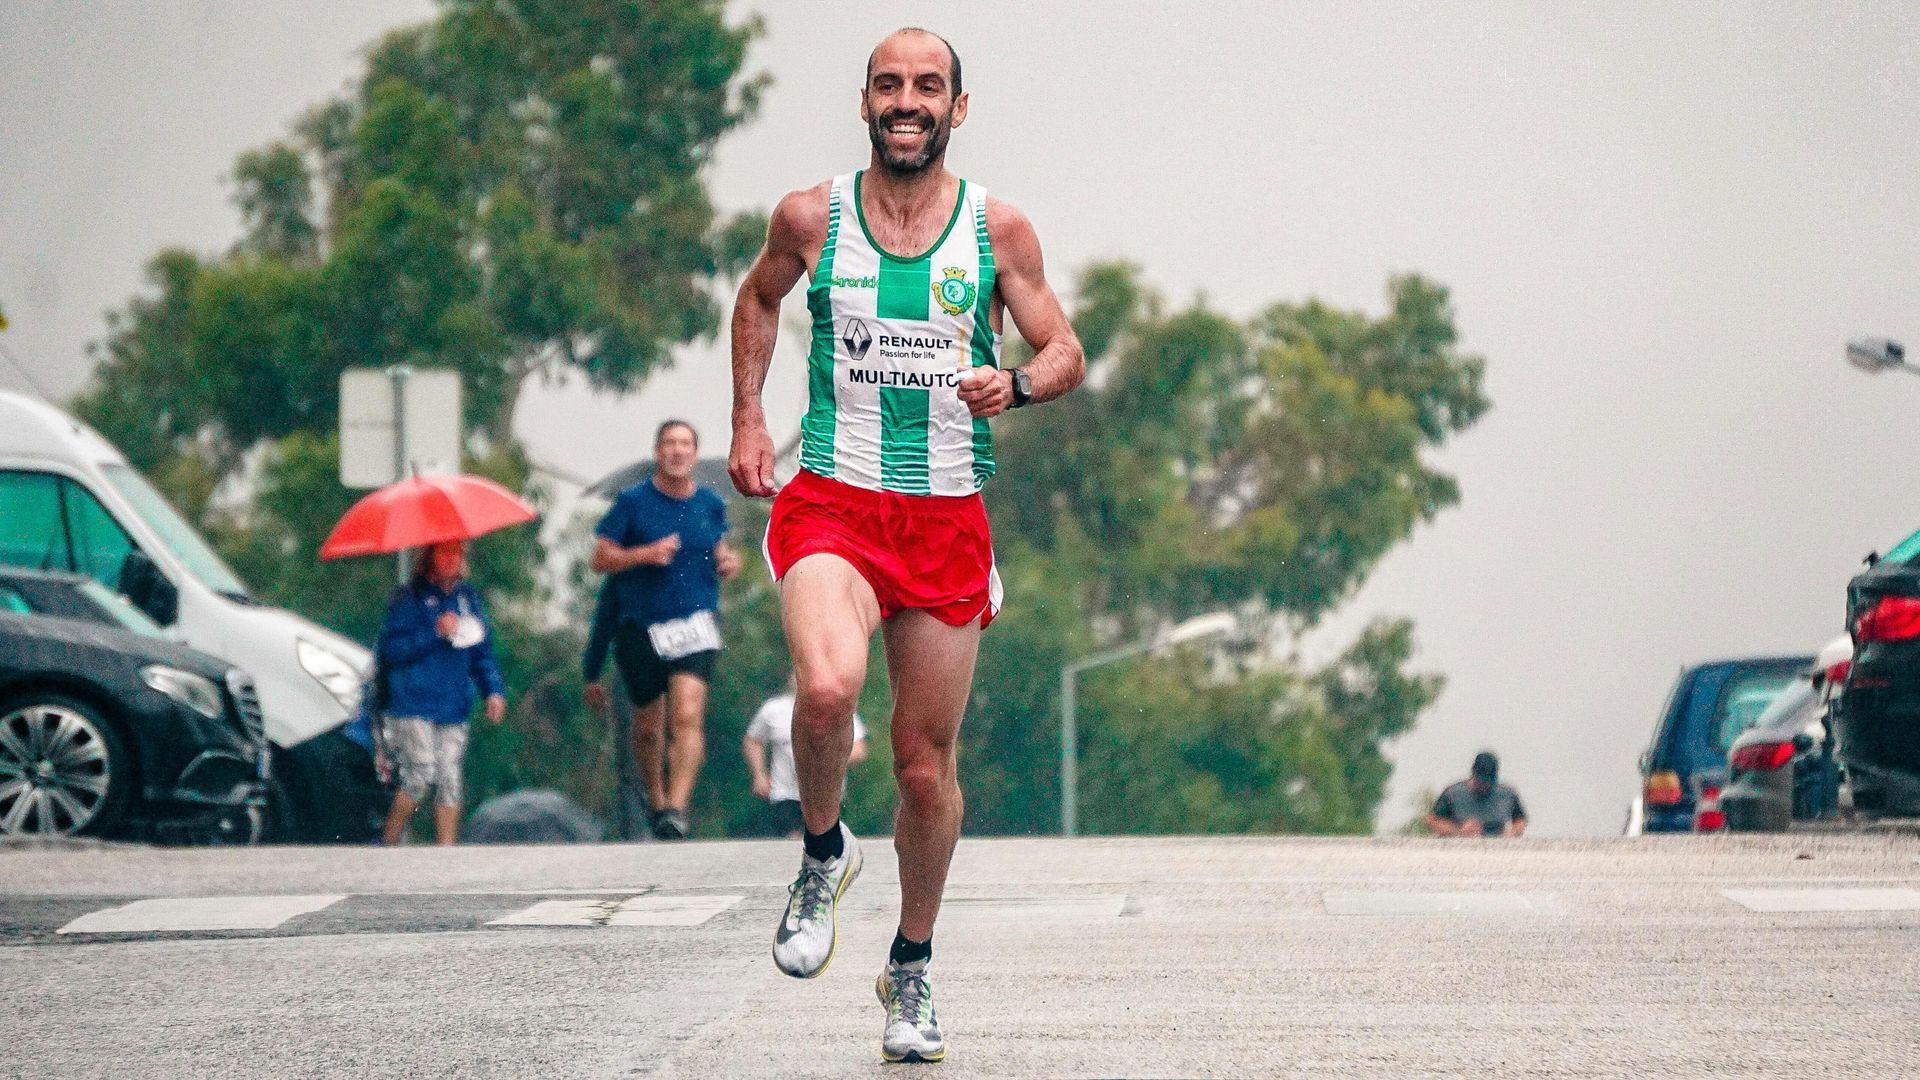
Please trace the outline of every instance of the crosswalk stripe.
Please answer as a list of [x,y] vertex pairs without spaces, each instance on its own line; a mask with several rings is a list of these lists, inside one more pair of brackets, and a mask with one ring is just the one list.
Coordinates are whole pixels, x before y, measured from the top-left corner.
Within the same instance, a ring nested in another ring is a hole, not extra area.
[[293,917],[322,910],[345,898],[345,894],[318,895],[205,897],[147,899],[88,913],[59,928],[58,934],[103,933],[144,933],[274,929]]
[[664,926],[687,927],[700,925],[744,899],[740,895],[666,896],[645,895],[626,899],[571,899],[542,901],[522,910],[489,922],[488,926]]
[[1724,889],[1723,895],[1751,911],[1767,913],[1804,912],[1891,911],[1920,910],[1920,891],[1903,888],[1860,888],[1827,887],[1811,888]]

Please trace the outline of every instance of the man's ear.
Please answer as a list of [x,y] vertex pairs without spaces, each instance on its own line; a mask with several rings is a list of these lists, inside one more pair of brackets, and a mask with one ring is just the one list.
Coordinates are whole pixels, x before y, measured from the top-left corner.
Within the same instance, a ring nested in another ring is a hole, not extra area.
[[871,113],[869,108],[867,91],[864,87],[860,92],[859,116],[863,125],[871,125]]
[[954,128],[960,127],[964,122],[968,114],[969,104],[969,93],[963,92],[955,100],[952,110],[950,126]]

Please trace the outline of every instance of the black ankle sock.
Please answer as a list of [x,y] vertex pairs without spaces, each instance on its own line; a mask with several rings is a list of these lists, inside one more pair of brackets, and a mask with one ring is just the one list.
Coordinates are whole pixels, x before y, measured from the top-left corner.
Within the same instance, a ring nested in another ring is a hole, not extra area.
[[837,819],[833,826],[824,833],[816,834],[810,831],[804,831],[804,841],[805,855],[819,861],[826,861],[840,857],[844,850],[844,839],[839,821]]
[[931,939],[923,942],[913,942],[897,931],[890,950],[890,962],[894,964],[906,964],[930,960],[932,954]]

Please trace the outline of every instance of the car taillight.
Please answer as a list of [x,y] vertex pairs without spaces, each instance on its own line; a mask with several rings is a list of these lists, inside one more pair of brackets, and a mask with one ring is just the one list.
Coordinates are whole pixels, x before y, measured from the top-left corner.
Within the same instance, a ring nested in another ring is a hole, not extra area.
[[1851,660],[1843,660],[1828,668],[1825,677],[1829,686],[1838,687],[1843,686],[1850,672]]
[[1645,783],[1645,800],[1648,806],[1671,806],[1679,804],[1682,800],[1683,794],[1682,786],[1677,772],[1670,770],[1658,770],[1649,774]]
[[1788,763],[1794,755],[1794,745],[1790,742],[1770,742],[1752,744],[1736,749],[1729,760],[1734,768],[1751,771],[1772,771]]
[[1882,598],[1856,620],[1854,629],[1856,642],[1905,640],[1920,637],[1920,598],[1901,596],[1888,596]]
[[1723,830],[1726,825],[1726,816],[1720,805],[1722,787],[1715,785],[1703,785],[1698,794],[1693,828],[1697,832],[1711,832]]

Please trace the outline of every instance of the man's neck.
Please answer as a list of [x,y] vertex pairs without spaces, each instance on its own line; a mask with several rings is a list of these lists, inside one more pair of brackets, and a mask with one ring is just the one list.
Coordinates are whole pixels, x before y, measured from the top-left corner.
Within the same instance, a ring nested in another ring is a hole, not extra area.
[[949,183],[957,184],[957,180],[944,168],[944,155],[926,168],[913,173],[896,173],[888,170],[875,153],[865,174],[862,185],[862,195],[872,209],[878,210],[894,221],[908,221],[934,208],[949,209],[954,194]]
[[652,480],[658,490],[671,497],[683,499],[692,495],[697,486],[690,475],[678,480],[664,475],[656,471]]

